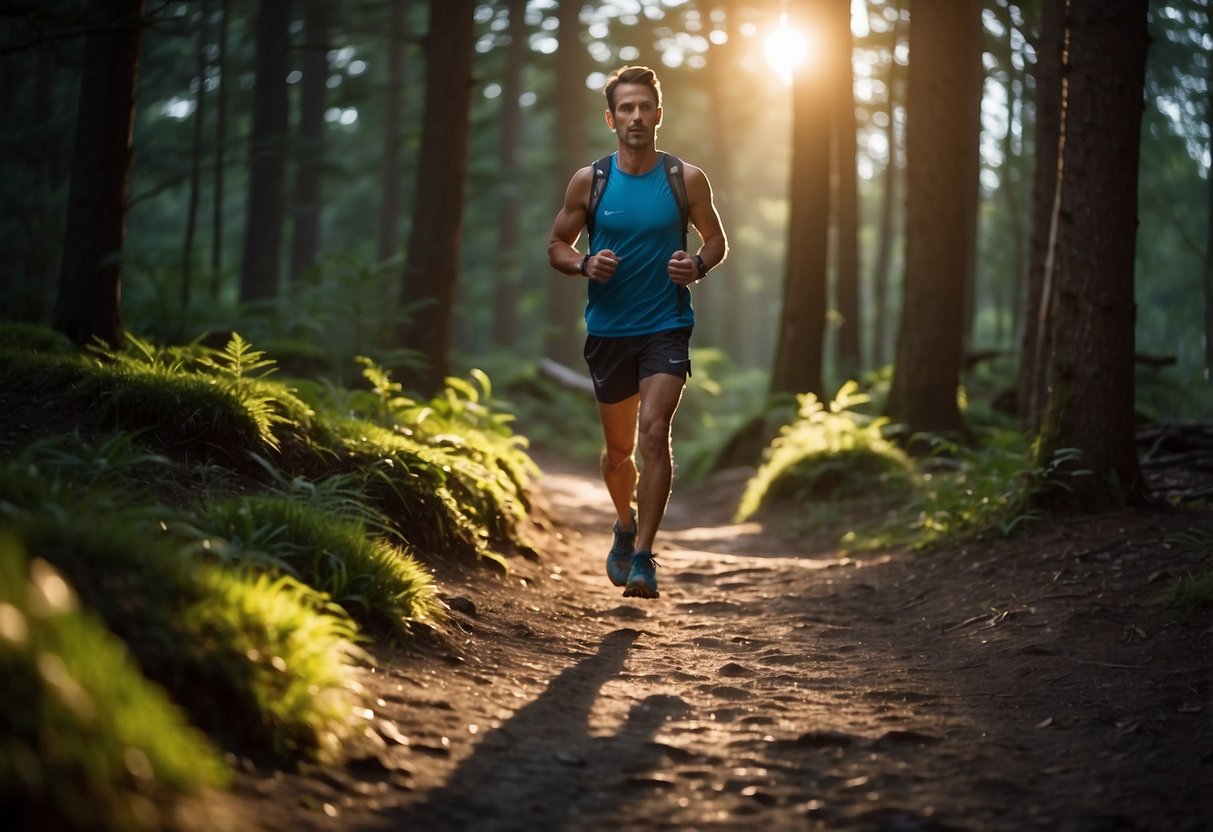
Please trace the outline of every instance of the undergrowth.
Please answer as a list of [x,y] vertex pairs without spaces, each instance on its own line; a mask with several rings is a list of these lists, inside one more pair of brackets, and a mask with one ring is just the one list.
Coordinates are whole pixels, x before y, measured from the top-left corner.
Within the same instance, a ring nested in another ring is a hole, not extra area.
[[[428,401],[405,395],[387,370],[363,358],[361,389],[272,377],[277,364],[234,332],[221,350],[203,345],[159,346],[131,336],[125,349],[78,351],[36,328],[0,327],[0,383],[27,408],[39,407],[0,463],[0,530],[5,534],[3,590],[18,586],[12,551],[38,552],[37,567],[75,588],[79,601],[60,633],[86,653],[126,669],[113,671],[114,688],[159,691],[168,716],[160,717],[154,694],[139,693],[164,748],[187,748],[198,769],[186,778],[152,748],[127,752],[121,773],[90,742],[60,741],[36,721],[5,726],[0,739],[4,807],[20,813],[94,798],[98,828],[139,828],[147,819],[122,809],[123,788],[137,795],[222,782],[226,774],[215,747],[318,760],[337,759],[351,734],[365,729],[353,666],[371,660],[366,646],[374,639],[407,640],[443,627],[444,608],[426,560],[469,556],[508,566],[507,554],[531,552],[521,531],[529,508],[528,485],[538,471],[483,373],[448,380],[442,393]],[[5,672],[0,704],[8,714],[47,713],[59,690],[27,656]],[[14,633],[34,630],[30,612],[7,596],[0,600],[0,658],[8,669]],[[123,703],[85,685],[92,671],[75,671],[68,644],[63,657],[73,679],[97,709],[118,720]],[[105,657],[107,639],[122,661]]]
[[227,770],[214,744],[191,725],[161,687],[145,680],[123,643],[78,602],[72,587],[51,564],[40,558],[28,560],[17,537],[0,535],[0,678],[4,679],[3,707],[0,711],[0,805],[11,828],[80,828],[120,830],[157,825],[158,802],[165,797],[225,783]]

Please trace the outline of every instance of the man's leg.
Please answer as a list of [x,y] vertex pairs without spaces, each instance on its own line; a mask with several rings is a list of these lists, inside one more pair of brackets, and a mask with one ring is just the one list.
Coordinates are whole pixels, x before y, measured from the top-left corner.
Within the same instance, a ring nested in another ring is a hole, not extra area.
[[666,509],[672,488],[673,462],[671,439],[671,427],[674,414],[679,404],[685,382],[682,377],[664,373],[658,373],[640,380],[640,396],[638,442],[641,461],[637,498],[638,512],[636,551],[651,551],[658,530]]
[[620,402],[598,405],[604,436],[605,447],[601,457],[601,469],[603,479],[617,514],[619,529],[632,530],[631,504],[637,481],[637,470],[634,456],[637,438],[637,414],[640,402],[640,395],[634,395]]

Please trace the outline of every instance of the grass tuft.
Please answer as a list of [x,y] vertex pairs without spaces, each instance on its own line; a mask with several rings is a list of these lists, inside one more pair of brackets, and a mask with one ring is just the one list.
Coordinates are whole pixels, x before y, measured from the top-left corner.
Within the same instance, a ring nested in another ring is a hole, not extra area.
[[124,645],[78,604],[75,593],[59,572],[41,558],[28,562],[16,537],[0,537],[0,676],[4,681],[0,712],[0,804],[13,828],[66,828],[124,830],[156,826],[156,799],[225,783],[228,771],[215,748],[182,714],[159,687],[144,680]]

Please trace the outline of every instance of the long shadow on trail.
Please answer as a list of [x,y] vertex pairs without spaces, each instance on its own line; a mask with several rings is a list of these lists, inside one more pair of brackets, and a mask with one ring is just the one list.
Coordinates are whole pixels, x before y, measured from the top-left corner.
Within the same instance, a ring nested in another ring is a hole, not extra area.
[[622,628],[606,635],[596,654],[573,665],[554,678],[544,692],[484,738],[443,787],[432,791],[424,801],[403,808],[389,819],[397,828],[480,830],[580,829],[605,823],[624,805],[628,797],[646,793],[625,781],[655,769],[664,760],[662,749],[651,740],[664,721],[685,714],[688,706],[679,697],[651,696],[633,705],[626,719],[613,736],[590,736],[589,727],[590,712],[604,685],[621,674],[628,654],[640,632]]

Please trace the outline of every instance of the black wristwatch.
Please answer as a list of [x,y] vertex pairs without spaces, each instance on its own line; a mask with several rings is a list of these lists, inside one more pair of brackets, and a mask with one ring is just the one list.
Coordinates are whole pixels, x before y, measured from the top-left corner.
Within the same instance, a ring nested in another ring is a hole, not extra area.
[[587,253],[583,258],[579,266],[578,272],[582,275],[588,277],[587,268],[589,260],[591,255]]
[[698,274],[698,279],[701,280],[707,276],[708,270],[702,256],[696,255],[695,259],[697,264]]

